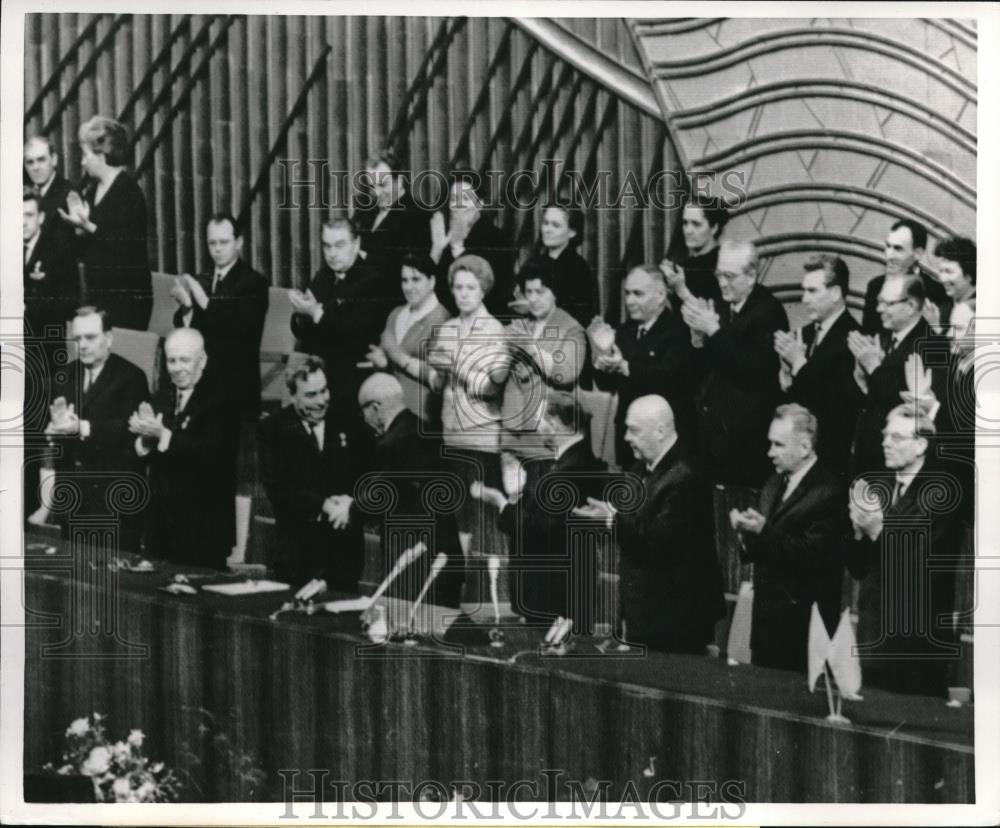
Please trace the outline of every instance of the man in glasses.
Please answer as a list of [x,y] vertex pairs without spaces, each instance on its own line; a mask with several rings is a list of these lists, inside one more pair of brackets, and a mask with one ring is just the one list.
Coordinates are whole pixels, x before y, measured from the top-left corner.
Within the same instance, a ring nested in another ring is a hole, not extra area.
[[[869,336],[853,330],[848,336],[847,345],[855,359],[855,380],[864,396],[855,434],[853,468],[855,474],[885,469],[881,445],[881,430],[887,414],[902,401],[901,394],[908,389],[906,372],[907,360],[913,354],[918,354],[928,370],[933,364],[944,365],[949,343],[934,333],[923,317],[923,308],[926,297],[925,287],[920,275],[907,275],[885,280],[876,303],[882,327],[881,336]],[[931,371],[932,383],[937,399],[944,399],[945,371],[936,369]]]
[[770,474],[767,433],[772,414],[780,396],[778,376],[780,359],[774,349],[775,331],[788,331],[788,319],[782,304],[757,280],[759,269],[757,249],[751,242],[724,241],[720,246],[716,275],[722,300],[719,304],[692,296],[682,307],[682,317],[690,330],[696,363],[701,369],[703,380],[696,401],[698,410],[700,458],[703,473],[716,483],[759,487]]
[[852,491],[848,509],[855,536],[848,549],[848,568],[860,584],[857,638],[865,684],[906,693],[946,696],[949,670],[958,653],[953,617],[955,606],[955,557],[959,552],[962,536],[957,479],[933,459],[934,423],[918,406],[902,404],[889,411],[880,434],[884,463],[890,473],[872,476],[872,485],[860,479]]

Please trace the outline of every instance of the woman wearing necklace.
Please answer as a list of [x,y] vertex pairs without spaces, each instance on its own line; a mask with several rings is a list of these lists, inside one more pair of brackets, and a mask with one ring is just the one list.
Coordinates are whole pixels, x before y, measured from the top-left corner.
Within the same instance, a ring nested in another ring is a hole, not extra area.
[[138,330],[147,330],[152,308],[152,287],[147,255],[147,222],[145,198],[134,178],[125,169],[128,150],[127,134],[123,125],[109,118],[94,116],[80,127],[79,138],[82,153],[81,166],[89,181],[83,188],[83,195],[71,190],[67,197],[67,210],[59,210],[60,217],[75,228],[78,244],[78,257],[84,268],[87,303],[106,308],[114,326]]

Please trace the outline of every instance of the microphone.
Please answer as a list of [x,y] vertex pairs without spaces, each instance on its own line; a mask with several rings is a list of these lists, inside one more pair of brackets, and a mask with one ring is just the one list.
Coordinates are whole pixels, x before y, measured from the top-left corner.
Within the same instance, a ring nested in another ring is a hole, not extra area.
[[408,628],[412,629],[417,611],[423,599],[436,578],[447,562],[447,553],[441,552],[436,557],[432,564],[430,572],[427,577],[421,590],[412,606],[408,622]]
[[492,554],[488,559],[488,569],[490,581],[490,593],[494,611],[495,621],[495,626],[499,626],[500,622],[500,618],[498,592],[498,577],[500,566],[499,558]]
[[372,596],[370,602],[372,605],[380,597],[397,577],[426,551],[426,546],[421,540],[412,547],[406,550],[400,555],[392,569]]

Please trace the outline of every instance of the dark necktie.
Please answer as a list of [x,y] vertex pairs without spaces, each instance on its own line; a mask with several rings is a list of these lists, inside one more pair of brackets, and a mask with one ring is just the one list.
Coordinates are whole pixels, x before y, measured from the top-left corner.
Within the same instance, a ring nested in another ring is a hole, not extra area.
[[178,391],[177,394],[175,408],[175,417],[179,415],[183,411],[184,407],[186,401],[183,392]]
[[737,312],[734,304],[729,304],[729,321],[732,322],[736,319]]
[[811,358],[818,344],[819,334],[819,325],[815,322],[811,324],[811,335],[807,346],[806,355],[807,359]]
[[887,340],[884,351],[886,356],[889,356],[896,348],[898,343],[897,343],[894,335],[890,335]]
[[641,341],[646,334],[646,330],[644,326],[638,326],[636,333],[636,339],[637,343]]
[[322,449],[316,424],[308,423],[307,421],[307,427],[317,453],[322,454]]
[[890,504],[891,505],[895,505],[901,497],[905,488],[902,481],[897,479],[895,483]]
[[789,474],[782,474],[780,477],[780,482],[775,503],[775,507],[779,506],[783,501],[788,490],[789,480]]
[[89,391],[92,386],[94,381],[92,368],[86,368],[84,378],[83,392],[85,393],[89,392]]
[[211,291],[211,295],[214,296],[216,293],[221,282],[223,278],[223,273],[216,271],[213,279]]

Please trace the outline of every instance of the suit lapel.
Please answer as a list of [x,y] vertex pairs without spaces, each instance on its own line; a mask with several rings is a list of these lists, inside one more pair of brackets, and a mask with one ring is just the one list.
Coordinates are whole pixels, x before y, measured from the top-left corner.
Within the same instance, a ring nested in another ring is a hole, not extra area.
[[815,462],[806,474],[799,482],[797,486],[790,492],[785,500],[775,503],[772,513],[772,518],[775,518],[795,505],[807,492],[812,485],[819,468],[818,462]]

